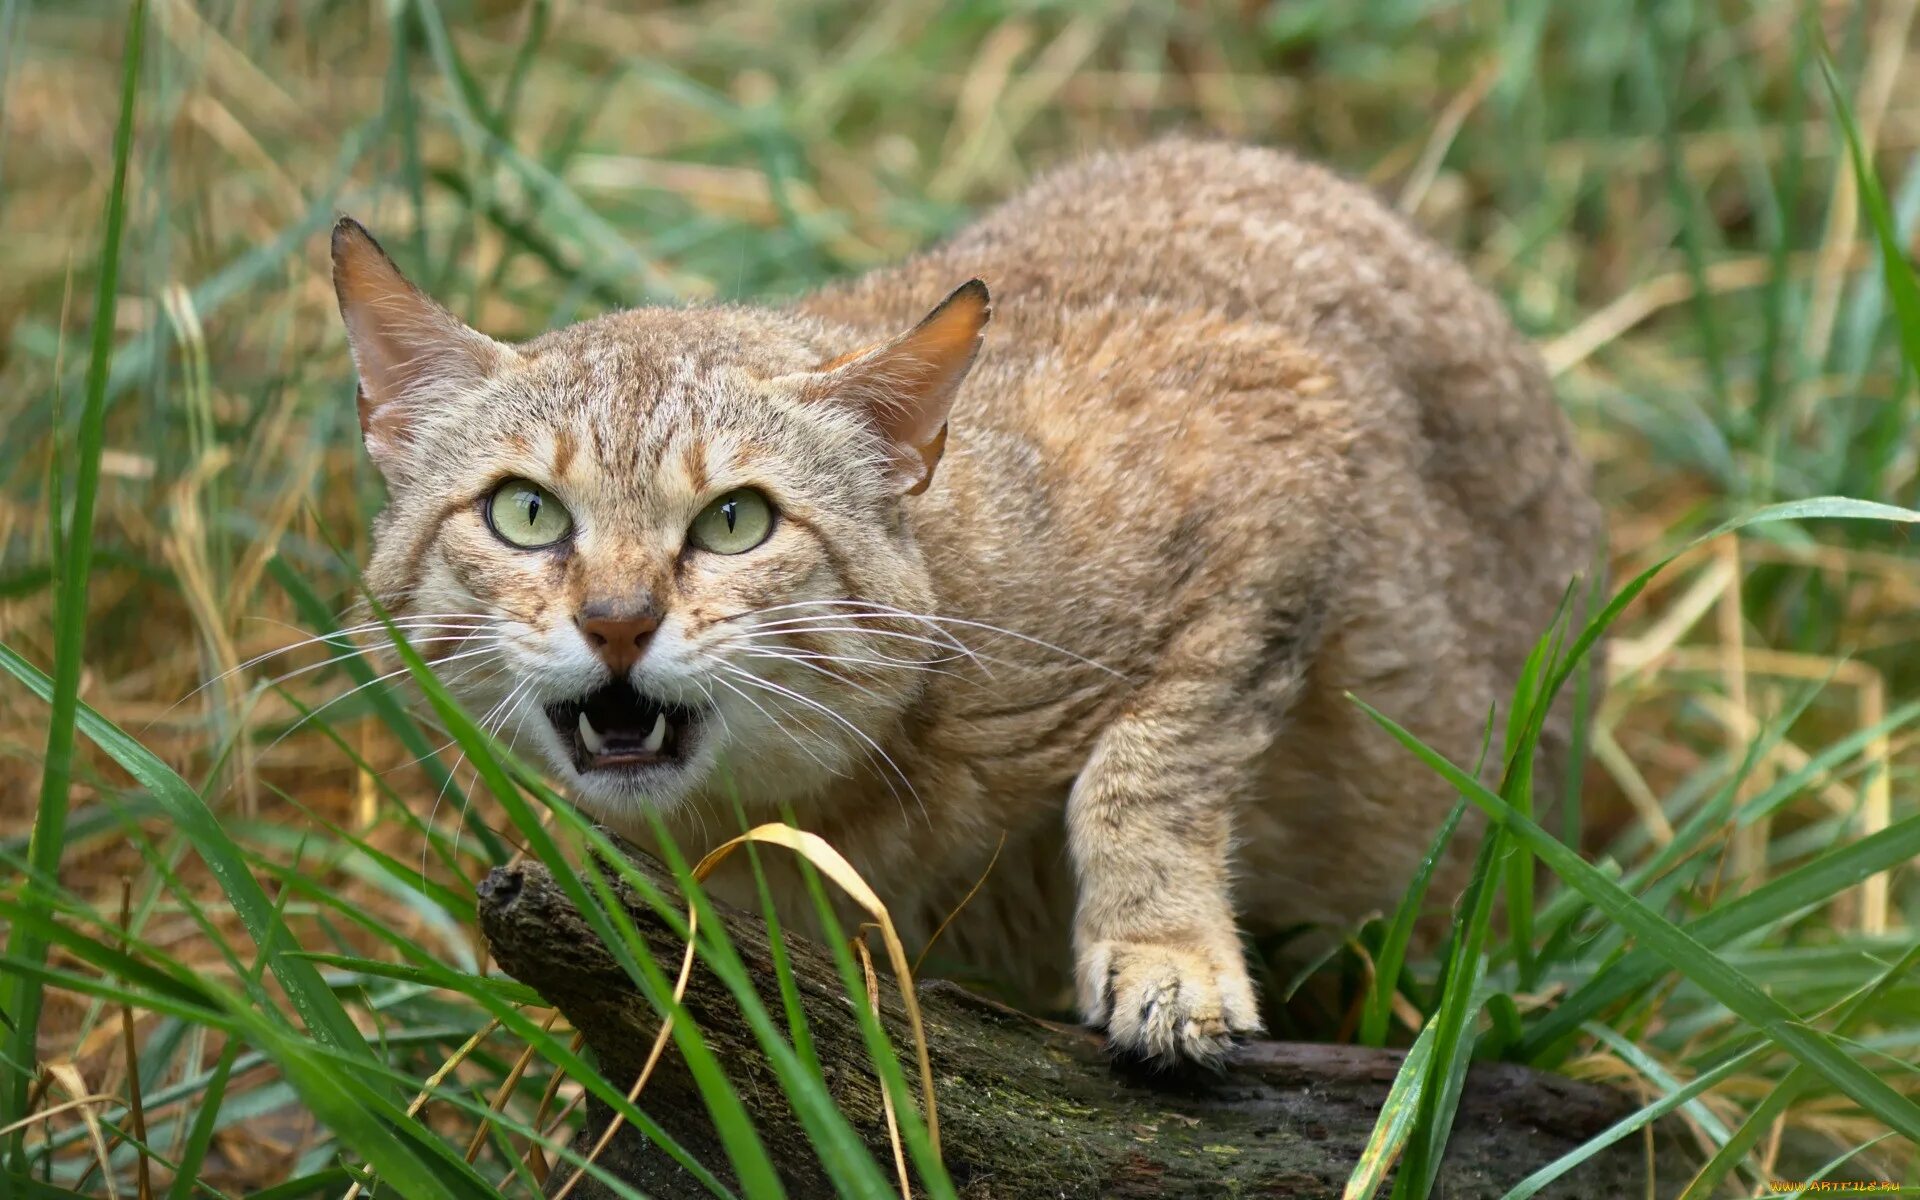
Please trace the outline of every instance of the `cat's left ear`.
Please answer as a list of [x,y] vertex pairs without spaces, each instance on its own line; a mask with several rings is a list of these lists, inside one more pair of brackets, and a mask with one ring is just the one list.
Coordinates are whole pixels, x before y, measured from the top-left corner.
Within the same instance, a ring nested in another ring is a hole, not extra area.
[[892,446],[892,475],[902,494],[913,495],[926,490],[945,447],[948,417],[954,397],[976,359],[991,312],[989,292],[982,280],[973,279],[959,287],[912,329],[889,341],[829,361],[809,377],[808,390],[814,395],[856,405]]

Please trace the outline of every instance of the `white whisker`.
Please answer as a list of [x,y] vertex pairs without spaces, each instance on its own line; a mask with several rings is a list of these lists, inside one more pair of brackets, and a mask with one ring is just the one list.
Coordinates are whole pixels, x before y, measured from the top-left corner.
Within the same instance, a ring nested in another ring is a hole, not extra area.
[[[978,652],[953,633],[934,624],[888,612],[858,612],[832,611],[758,622],[729,635],[728,639],[743,642],[788,634],[823,633],[843,633],[869,639],[884,638],[937,648],[950,653],[924,660],[936,663],[954,661],[963,657],[972,660],[988,678],[992,678],[991,662],[1004,662]],[[834,623],[860,620],[915,620],[929,637],[899,630],[860,624],[847,625]],[[792,608],[797,605],[780,605],[766,611]]]
[[852,688],[884,704],[890,703],[890,699],[851,679],[828,669],[808,659],[815,656],[792,655],[766,651],[744,651],[741,657],[751,657],[791,662]]
[[[495,731],[489,727],[497,713],[501,724],[512,714],[509,704],[517,708],[517,702],[530,687],[531,678],[521,680],[509,691],[505,697],[475,723],[485,738],[494,738]],[[464,788],[460,818],[456,823],[452,852],[453,857],[458,860],[464,829],[466,816],[471,804],[471,788]],[[436,814],[445,790],[444,783],[440,796],[436,797],[434,808]],[[454,769],[454,775],[459,770],[458,761]],[[476,764],[476,781],[479,770]],[[461,760],[466,757],[463,749]],[[448,783],[454,776],[450,773]],[[425,861],[423,848],[423,871]]]
[[[484,660],[464,669],[455,675],[441,678],[442,685],[451,691],[458,685],[464,682],[476,671],[490,664]],[[473,686],[477,686],[486,679],[491,678],[490,674],[473,681]],[[451,656],[429,663],[430,667],[442,662],[451,661]],[[498,650],[496,646],[486,648]],[[435,671],[436,676],[440,673]]]
[[779,729],[791,739],[797,747],[826,772],[838,778],[845,778],[844,773],[831,766],[817,755],[802,741],[787,723],[777,718],[750,695],[723,678],[715,677],[714,681],[740,697],[760,711],[766,718],[769,724]]
[[[368,688],[409,672],[410,668],[404,665],[397,669],[374,677],[330,699],[310,710],[285,730],[260,752],[262,757],[270,752],[295,731],[330,707]],[[497,653],[491,646],[452,655],[439,661],[448,662],[479,655]]]
[[[353,635],[370,631],[365,627],[352,627],[327,634],[309,636],[292,644],[256,655],[208,679],[175,701],[146,723],[144,729],[212,686],[270,659],[314,645],[322,644],[347,648],[347,653],[328,660],[334,662],[369,653],[371,648],[362,646],[352,641]],[[466,630],[470,633],[484,631],[489,626],[479,625],[472,626],[447,623],[426,623],[415,625],[400,624],[402,630]],[[431,638],[409,643],[420,644],[440,640],[460,640],[453,638]],[[322,663],[291,674],[300,674],[328,663]],[[281,680],[273,680],[267,686],[273,686]]]
[[[767,680],[735,665],[722,663],[722,669],[749,683],[786,696],[827,716],[854,734],[877,754],[906,786],[926,820],[931,823],[924,804],[909,778],[877,742],[851,722],[830,708],[799,693]],[[887,784],[892,791],[891,781]]]
[[872,658],[798,650],[787,647],[769,648],[761,646],[746,646],[738,652],[744,657],[786,659],[802,663],[825,662],[857,666],[867,666],[898,669],[940,675],[968,682],[965,678],[956,672],[943,669],[928,662],[888,658]]
[[[795,625],[787,628],[755,628],[741,631],[719,640],[719,644],[751,644],[763,639],[801,634],[838,633],[857,635],[863,638],[887,638],[943,648],[950,647],[954,643],[893,630],[819,623]],[[1010,665],[1006,660],[980,654],[967,647],[960,652],[923,659],[886,659],[894,665],[933,665],[970,659],[990,676],[987,663]],[[817,619],[823,621],[843,619],[835,617]]]
[[864,616],[892,616],[904,619],[930,623],[939,627],[952,626],[981,630],[1020,641],[1061,655],[1124,679],[1121,672],[1063,647],[1023,633],[987,623],[963,618],[912,612],[876,602],[849,598],[828,600],[804,601],[754,611],[759,613],[806,606],[854,608],[862,611],[842,614],[847,619],[858,619]]
[[[267,689],[274,688],[289,680],[308,673],[364,656],[364,651],[357,649],[290,671],[266,681],[261,686]],[[409,644],[416,646],[450,642],[463,643],[472,640],[470,635],[458,637],[451,636],[420,639]],[[444,657],[440,660],[429,660],[429,666],[435,661],[445,661]],[[489,645],[497,644],[498,639]]]
[[425,754],[395,765],[379,772],[382,777],[394,774],[409,767],[422,763],[436,756],[457,743],[450,740],[430,750]]

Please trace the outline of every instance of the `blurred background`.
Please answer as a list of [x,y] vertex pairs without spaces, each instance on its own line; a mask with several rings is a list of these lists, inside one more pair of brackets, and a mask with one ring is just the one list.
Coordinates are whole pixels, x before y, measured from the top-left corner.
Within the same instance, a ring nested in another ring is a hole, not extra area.
[[[359,449],[351,371],[328,280],[326,232],[338,212],[358,216],[422,286],[483,331],[513,339],[621,305],[776,299],[914,251],[1053,162],[1179,129],[1296,148],[1366,181],[1469,264],[1539,342],[1601,479],[1621,580],[1718,522],[1766,503],[1829,494],[1913,505],[1920,443],[1911,355],[1920,345],[1920,296],[1905,258],[1920,205],[1920,72],[1910,71],[1916,3],[1771,0],[1163,0],[1157,3],[720,0],[150,0],[128,176],[80,696],[199,787],[255,861],[320,879],[404,937],[471,964],[475,934],[367,862],[369,846],[452,884],[484,870],[486,810],[448,754],[435,766],[353,674],[310,648],[275,657],[346,607],[381,487]],[[1635,602],[1618,630],[1575,837],[1620,865],[1660,852],[1723,785],[1768,807],[1698,834],[1703,874],[1669,902],[1702,905],[1917,812],[1908,699],[1920,693],[1920,576],[1904,525],[1801,521],[1690,552]],[[130,8],[117,0],[0,0],[0,641],[42,667],[55,659],[54,532],[71,499]],[[134,783],[82,742],[60,879],[73,894],[114,910],[129,879],[140,936],[214,972],[235,970],[208,928],[235,928],[217,890]],[[1865,882],[1778,923],[1742,962],[1809,1013],[1856,987],[1920,915],[1911,868]],[[336,1150],[268,1069],[235,1075],[205,1178],[236,1193],[311,1171]],[[36,811],[47,709],[11,682],[0,684],[0,843],[18,861]],[[1733,1023],[1681,985],[1622,1020],[1647,1061],[1683,1079]],[[100,1002],[51,990],[39,1048],[102,1093],[125,1085]],[[416,1035],[406,1068],[426,1076],[479,1022],[451,1000],[414,996],[378,1010]],[[1832,1095],[1792,1108],[1795,1128],[1854,1147],[1882,1128]],[[216,1047],[200,1030],[152,1060],[147,1079],[192,1081]],[[1579,1069],[1651,1088],[1648,1062],[1592,1041]],[[364,949],[371,940],[299,898],[286,911],[311,937]],[[1710,1094],[1702,1137],[1737,1121],[1758,1092]],[[72,1112],[45,1125],[84,1164],[88,1127]],[[1299,1017],[1293,1036],[1351,1037],[1337,1013]],[[1863,190],[1847,131],[1876,172]]]

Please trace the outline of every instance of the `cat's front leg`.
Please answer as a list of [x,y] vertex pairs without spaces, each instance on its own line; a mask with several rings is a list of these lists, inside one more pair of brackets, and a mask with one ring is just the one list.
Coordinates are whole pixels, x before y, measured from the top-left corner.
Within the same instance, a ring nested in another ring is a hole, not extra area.
[[1137,693],[1127,712],[1104,731],[1072,791],[1067,811],[1069,846],[1078,879],[1075,931],[1076,973],[1081,1010],[1087,1023],[1105,1027],[1115,1053],[1170,1066],[1185,1061],[1217,1066],[1233,1036],[1262,1028],[1232,910],[1229,886],[1232,808],[1245,793],[1247,771],[1266,739],[1254,721],[1224,712],[1219,681],[1180,681]]

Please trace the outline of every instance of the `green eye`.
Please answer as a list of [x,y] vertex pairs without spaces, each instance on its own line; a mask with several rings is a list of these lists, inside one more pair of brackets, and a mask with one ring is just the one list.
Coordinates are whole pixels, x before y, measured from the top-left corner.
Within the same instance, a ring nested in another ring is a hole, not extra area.
[[731,555],[742,553],[759,545],[769,535],[773,522],[773,509],[767,498],[757,491],[742,489],[725,494],[713,502],[696,517],[689,530],[688,539],[697,548],[714,553]]
[[498,487],[487,501],[487,515],[490,526],[502,540],[520,548],[537,548],[552,545],[566,536],[572,530],[572,517],[565,507],[550,491],[524,479],[510,479]]

